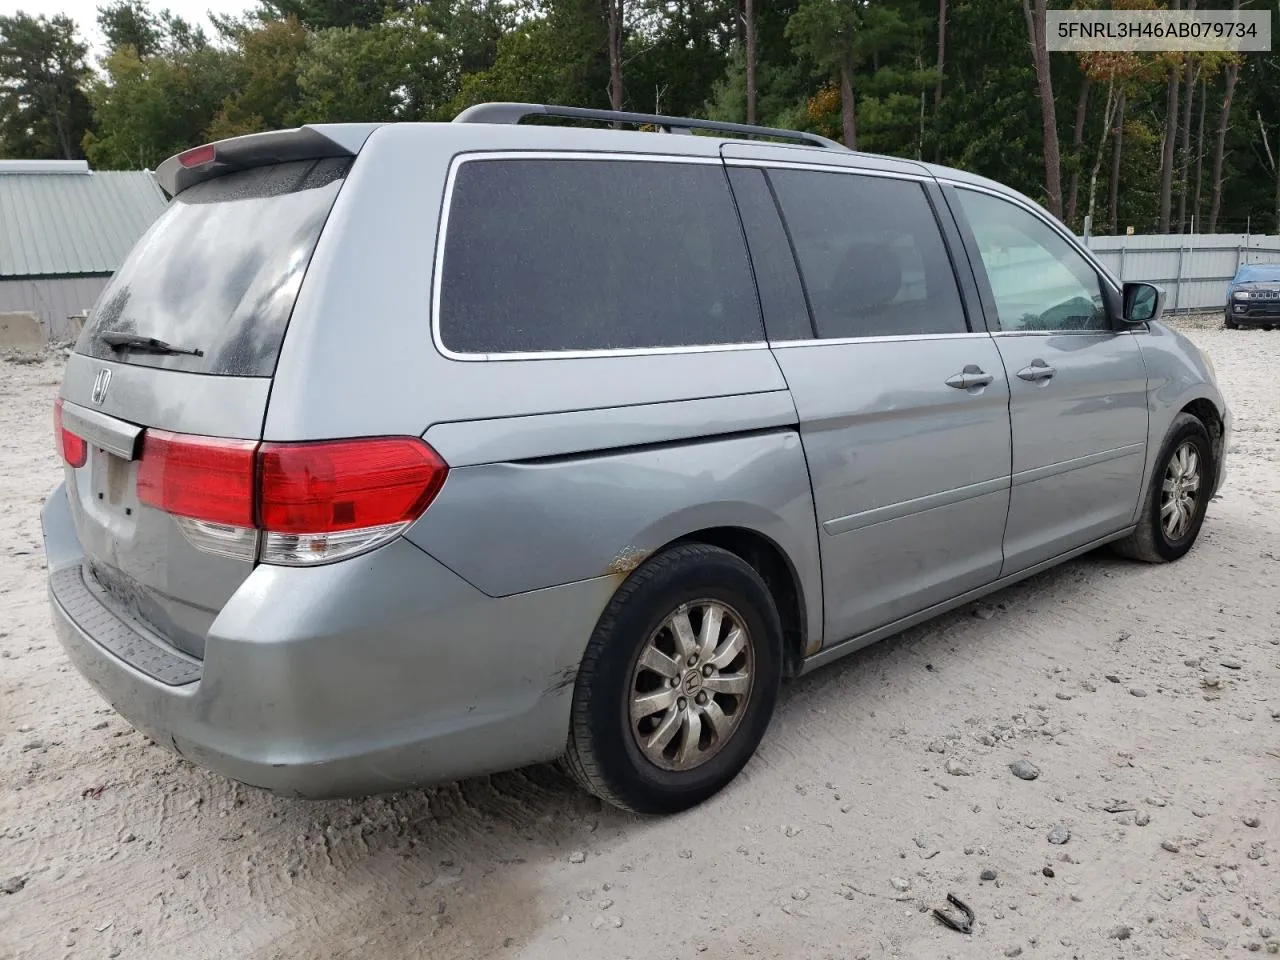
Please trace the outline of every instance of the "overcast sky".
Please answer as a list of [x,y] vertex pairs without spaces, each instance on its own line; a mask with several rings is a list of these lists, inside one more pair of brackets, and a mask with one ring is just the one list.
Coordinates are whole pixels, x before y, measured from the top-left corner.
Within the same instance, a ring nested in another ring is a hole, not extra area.
[[[76,21],[82,35],[86,37],[96,53],[101,53],[102,36],[96,24],[97,8],[105,0],[0,0],[0,12],[11,13],[19,10],[34,15],[66,14]],[[188,20],[201,24],[212,35],[212,28],[206,16],[208,10],[221,14],[239,14],[257,5],[253,0],[152,0],[150,5],[153,10],[168,8]]]

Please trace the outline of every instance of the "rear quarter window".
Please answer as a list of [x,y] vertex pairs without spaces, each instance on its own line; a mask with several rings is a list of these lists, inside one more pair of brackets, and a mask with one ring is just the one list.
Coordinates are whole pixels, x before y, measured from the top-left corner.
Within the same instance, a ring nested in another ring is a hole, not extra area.
[[519,159],[478,159],[461,162],[456,169],[445,234],[437,318],[441,342],[446,350],[464,355],[656,348],[760,342],[764,335],[741,228],[721,165],[637,160]]
[[[272,376],[299,288],[325,221],[352,161],[345,158],[290,162],[229,173],[195,185],[177,195],[166,210],[141,239],[104,290],[77,344],[77,351],[99,358],[211,375]],[[201,351],[202,356],[157,354],[128,349],[114,350],[101,339],[102,334],[119,332],[159,339],[179,349]]]

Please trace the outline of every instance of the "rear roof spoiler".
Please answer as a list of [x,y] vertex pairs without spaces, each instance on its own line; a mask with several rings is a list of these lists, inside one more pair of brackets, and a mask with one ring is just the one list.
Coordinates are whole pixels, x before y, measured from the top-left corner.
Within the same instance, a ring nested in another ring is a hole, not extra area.
[[171,198],[197,183],[237,170],[293,161],[355,156],[380,123],[318,124],[283,130],[252,134],[223,140],[190,149],[167,159],[156,169],[155,177],[162,188]]

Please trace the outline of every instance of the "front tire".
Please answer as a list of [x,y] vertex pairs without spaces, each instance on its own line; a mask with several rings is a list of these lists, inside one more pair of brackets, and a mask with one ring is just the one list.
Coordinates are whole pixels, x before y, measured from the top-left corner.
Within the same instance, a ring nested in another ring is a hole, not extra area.
[[1179,559],[1191,549],[1203,523],[1216,474],[1210,437],[1203,423],[1191,414],[1181,413],[1176,417],[1151,477],[1135,531],[1114,545],[1116,552],[1133,559],[1154,563],[1170,562]]
[[759,573],[733,553],[709,545],[689,542],[646,560],[615,593],[588,643],[575,688],[565,767],[586,790],[617,806],[645,814],[674,813],[702,802],[727,785],[749,760],[763,736],[776,703],[782,671],[782,631],[775,603]]

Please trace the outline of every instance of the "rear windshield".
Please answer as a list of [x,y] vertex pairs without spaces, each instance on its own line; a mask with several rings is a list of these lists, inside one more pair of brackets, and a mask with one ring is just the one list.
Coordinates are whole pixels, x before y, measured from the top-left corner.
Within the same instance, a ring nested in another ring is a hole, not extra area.
[[[98,358],[204,374],[236,376],[271,376],[300,285],[321,230],[352,161],[348,158],[290,162],[231,173],[195,185],[179,194],[134,248],[101,295],[77,345],[77,351]],[[157,339],[183,351],[201,351],[201,355],[156,353],[128,347],[114,348],[101,338],[113,332]]]

